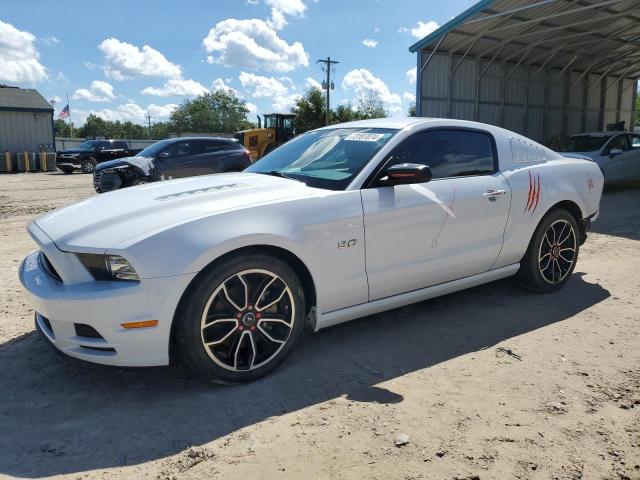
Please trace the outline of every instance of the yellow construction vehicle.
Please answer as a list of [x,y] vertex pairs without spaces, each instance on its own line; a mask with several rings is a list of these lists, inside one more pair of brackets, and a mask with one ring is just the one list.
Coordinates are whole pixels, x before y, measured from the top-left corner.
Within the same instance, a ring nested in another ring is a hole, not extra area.
[[295,134],[294,127],[295,114],[282,114],[275,113],[264,115],[264,129],[259,115],[258,118],[258,128],[237,132],[234,136],[245,148],[249,150],[252,161],[255,161],[292,138]]

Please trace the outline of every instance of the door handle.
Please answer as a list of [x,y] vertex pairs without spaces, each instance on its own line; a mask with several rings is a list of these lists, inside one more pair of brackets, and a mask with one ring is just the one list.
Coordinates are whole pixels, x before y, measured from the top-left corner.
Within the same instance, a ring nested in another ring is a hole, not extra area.
[[483,194],[483,197],[493,201],[495,201],[496,197],[506,195],[507,191],[505,190],[488,190],[487,192]]
[[188,161],[184,162],[184,165],[193,165],[194,162],[192,161]]

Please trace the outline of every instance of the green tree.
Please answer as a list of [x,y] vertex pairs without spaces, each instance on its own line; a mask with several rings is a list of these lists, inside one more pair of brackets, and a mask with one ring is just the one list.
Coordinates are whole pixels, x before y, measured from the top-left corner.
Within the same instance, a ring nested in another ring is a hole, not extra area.
[[332,123],[343,123],[358,120],[360,119],[357,111],[353,109],[350,103],[339,105],[332,113]]
[[408,114],[409,117],[415,117],[417,116],[416,111],[416,104],[414,103],[409,107]]
[[56,119],[54,122],[54,127],[55,133],[57,137],[71,137],[71,126],[62,119]]
[[296,116],[294,121],[296,133],[299,134],[325,125],[326,115],[326,104],[324,95],[320,89],[316,88],[311,88],[304,96],[299,99],[291,110]]
[[388,116],[388,113],[381,98],[373,91],[369,91],[363,96],[359,98],[356,110],[359,119],[365,119],[384,118]]
[[170,121],[177,132],[196,132],[231,133],[246,128],[249,123],[246,118],[248,111],[245,101],[240,99],[230,90],[217,90],[217,91],[203,94],[191,100],[186,100],[171,113]]

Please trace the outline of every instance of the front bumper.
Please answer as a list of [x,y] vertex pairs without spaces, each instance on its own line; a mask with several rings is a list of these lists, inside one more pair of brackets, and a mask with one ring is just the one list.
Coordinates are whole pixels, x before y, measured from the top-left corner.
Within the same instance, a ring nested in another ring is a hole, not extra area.
[[[40,252],[34,252],[24,259],[19,269],[19,278],[30,302],[36,311],[36,322],[41,332],[54,346],[67,355],[87,361],[109,365],[124,366],[156,366],[169,364],[169,343],[172,319],[181,295],[195,274],[149,279],[143,279],[138,283],[92,281],[68,285],[53,276],[41,262]],[[150,328],[124,329],[122,323],[150,320],[158,320],[158,325]],[[91,326],[102,338],[85,337],[77,334],[77,324]]]

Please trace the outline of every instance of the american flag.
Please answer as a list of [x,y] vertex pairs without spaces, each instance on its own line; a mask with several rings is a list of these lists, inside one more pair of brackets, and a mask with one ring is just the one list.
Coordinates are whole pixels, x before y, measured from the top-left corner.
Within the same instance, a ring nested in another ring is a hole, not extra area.
[[68,103],[59,113],[58,118],[60,119],[64,119],[70,116],[70,109]]

